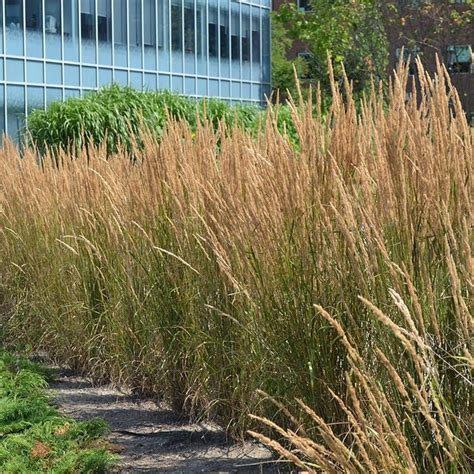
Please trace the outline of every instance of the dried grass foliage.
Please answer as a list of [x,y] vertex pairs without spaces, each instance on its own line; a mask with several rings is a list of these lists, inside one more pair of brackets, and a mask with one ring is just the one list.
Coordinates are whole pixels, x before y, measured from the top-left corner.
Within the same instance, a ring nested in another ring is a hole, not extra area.
[[[273,109],[257,139],[241,130],[216,129],[202,122],[193,133],[182,123],[171,124],[161,141],[146,138],[141,159],[132,165],[122,152],[105,161],[106,149],[73,159],[61,154],[58,169],[47,156],[39,166],[35,151],[27,150],[22,160],[12,145],[6,143],[0,153],[0,259],[4,300],[15,301],[8,332],[100,377],[121,381],[145,392],[164,395],[189,414],[218,418],[238,433],[247,430],[305,470],[335,472],[409,472],[467,470],[470,462],[469,437],[472,433],[472,294],[474,283],[473,234],[473,135],[445,71],[440,66],[436,78],[421,73],[421,89],[406,101],[407,72],[399,69],[386,100],[376,86],[357,111],[348,84],[343,92],[334,85],[333,105],[328,114],[318,113],[320,99],[291,105],[300,145],[296,147],[278,129]],[[262,402],[257,390],[273,395],[274,403]]]

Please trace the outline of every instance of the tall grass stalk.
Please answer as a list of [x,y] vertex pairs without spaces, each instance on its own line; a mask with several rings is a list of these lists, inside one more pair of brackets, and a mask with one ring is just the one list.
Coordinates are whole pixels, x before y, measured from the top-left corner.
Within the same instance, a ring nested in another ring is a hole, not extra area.
[[[306,469],[355,472],[381,469],[424,472],[428,469],[468,471],[470,462],[468,444],[472,426],[472,294],[474,282],[473,237],[473,136],[445,70],[440,69],[433,79],[422,73],[420,91],[406,101],[407,71],[400,69],[390,88],[388,101],[376,87],[357,112],[349,85],[341,92],[334,83],[331,109],[323,118],[311,100],[291,107],[299,144],[297,150],[279,126],[271,108],[263,130],[256,138],[242,129],[198,123],[193,132],[185,123],[172,123],[160,140],[144,136],[143,159],[132,164],[121,151],[106,160],[106,144],[72,160],[63,153],[59,170],[46,159],[38,166],[35,151],[25,151],[23,160],[9,143],[0,152],[0,262],[3,299],[9,303],[8,335],[47,350],[63,362],[141,391],[165,397],[188,415],[218,419],[237,434],[250,428],[275,446],[282,436],[280,448]],[[264,401],[257,390],[270,394],[276,403]]]

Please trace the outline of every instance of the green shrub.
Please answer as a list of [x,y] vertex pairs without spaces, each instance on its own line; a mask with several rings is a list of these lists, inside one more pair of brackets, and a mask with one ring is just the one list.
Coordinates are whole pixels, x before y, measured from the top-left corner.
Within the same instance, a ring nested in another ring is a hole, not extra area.
[[46,110],[36,110],[29,116],[26,134],[27,143],[36,146],[42,154],[48,149],[55,151],[61,149],[75,153],[82,148],[89,145],[106,147],[107,155],[114,154],[121,148],[130,153],[136,145],[141,148],[144,133],[151,133],[155,138],[160,138],[168,120],[185,120],[194,131],[199,120],[208,119],[216,128],[222,120],[230,127],[241,126],[248,130],[256,130],[262,114],[260,108],[253,106],[241,106],[233,107],[226,103],[215,99],[198,101],[168,92],[140,92],[131,88],[125,88],[115,85],[80,98],[71,98],[63,102],[55,102]]

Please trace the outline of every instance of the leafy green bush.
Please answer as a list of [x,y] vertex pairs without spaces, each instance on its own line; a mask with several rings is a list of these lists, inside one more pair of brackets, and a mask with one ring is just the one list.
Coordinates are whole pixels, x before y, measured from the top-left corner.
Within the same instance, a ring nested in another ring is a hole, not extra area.
[[29,144],[37,147],[42,154],[48,149],[55,150],[61,149],[76,153],[80,149],[87,145],[106,146],[107,155],[116,153],[120,147],[130,153],[135,146],[141,147],[144,133],[149,133],[159,138],[162,134],[168,120],[185,120],[194,130],[199,120],[208,119],[216,128],[222,120],[230,127],[241,126],[248,130],[257,130],[262,113],[260,108],[253,106],[239,106],[233,107],[226,103],[218,100],[197,101],[168,92],[140,92],[131,88],[124,88],[117,85],[113,85],[81,98],[71,98],[64,102],[53,103],[47,110],[36,110],[29,116],[26,134],[26,139]]

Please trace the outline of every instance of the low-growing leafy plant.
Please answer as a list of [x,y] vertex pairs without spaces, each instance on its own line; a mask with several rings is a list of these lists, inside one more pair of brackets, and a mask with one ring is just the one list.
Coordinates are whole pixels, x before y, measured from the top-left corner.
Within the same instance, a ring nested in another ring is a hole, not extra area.
[[109,431],[106,423],[99,419],[77,422],[60,414],[56,408],[49,404],[46,390],[48,385],[45,376],[46,370],[24,358],[1,352],[0,357],[0,472],[5,473],[31,473],[35,472],[66,473],[77,472],[102,473],[115,459],[104,447],[100,447],[100,438]]

